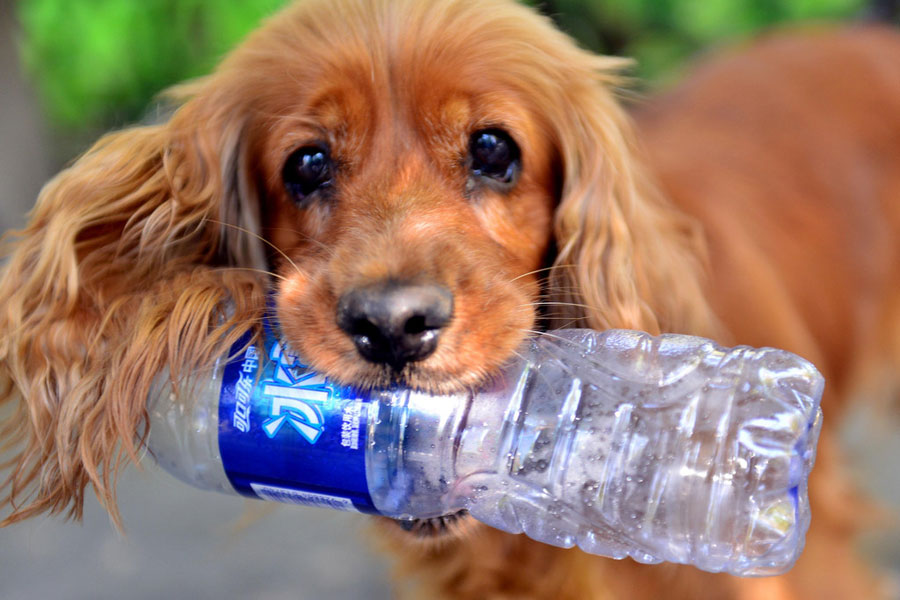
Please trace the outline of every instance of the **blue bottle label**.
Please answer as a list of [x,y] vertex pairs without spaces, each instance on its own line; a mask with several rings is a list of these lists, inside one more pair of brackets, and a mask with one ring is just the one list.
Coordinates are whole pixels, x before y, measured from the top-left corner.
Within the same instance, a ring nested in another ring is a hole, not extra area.
[[372,513],[377,513],[368,490],[365,467],[366,403],[363,397],[351,388],[339,386],[305,365],[295,353],[285,346],[266,322],[263,349],[253,345],[245,347],[250,338],[249,332],[234,346],[224,371],[219,404],[219,447],[225,471],[235,489],[245,495],[262,499]]

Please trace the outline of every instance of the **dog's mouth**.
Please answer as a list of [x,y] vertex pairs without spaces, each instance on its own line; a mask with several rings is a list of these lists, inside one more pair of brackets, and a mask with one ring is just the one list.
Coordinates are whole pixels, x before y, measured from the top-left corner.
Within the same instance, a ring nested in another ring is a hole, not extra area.
[[459,511],[435,517],[416,519],[393,519],[394,523],[410,535],[420,539],[431,539],[449,536],[456,536],[463,524],[471,518],[466,510]]

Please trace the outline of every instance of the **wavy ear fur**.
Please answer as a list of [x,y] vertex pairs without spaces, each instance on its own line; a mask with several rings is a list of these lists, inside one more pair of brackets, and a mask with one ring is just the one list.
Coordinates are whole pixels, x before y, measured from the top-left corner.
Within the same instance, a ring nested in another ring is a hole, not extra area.
[[551,112],[551,125],[558,145],[563,177],[561,196],[554,225],[558,253],[548,283],[549,296],[564,308],[553,315],[559,326],[577,325],[600,329],[615,327],[640,329],[655,333],[666,331],[713,335],[715,322],[703,293],[704,244],[698,226],[664,201],[640,163],[637,138],[630,120],[613,93],[621,81],[616,74],[625,63],[620,59],[594,56],[569,47],[567,79],[564,83],[565,108]]
[[[154,375],[167,364],[176,378],[206,365],[237,337],[230,324],[253,320],[264,303],[259,278],[246,271],[221,267],[259,267],[263,254],[244,230],[256,228],[248,184],[235,178],[241,158],[240,123],[232,121],[226,103],[203,97],[203,83],[193,87],[201,95],[187,102],[166,124],[131,129],[108,135],[43,189],[26,228],[6,239],[7,261],[0,272],[0,454],[6,458],[0,498],[11,510],[1,526],[47,511],[80,518],[88,482],[118,526],[115,492],[115,477],[123,461],[136,461],[147,429],[145,403]],[[227,295],[236,305],[231,317],[226,319],[224,307]]]

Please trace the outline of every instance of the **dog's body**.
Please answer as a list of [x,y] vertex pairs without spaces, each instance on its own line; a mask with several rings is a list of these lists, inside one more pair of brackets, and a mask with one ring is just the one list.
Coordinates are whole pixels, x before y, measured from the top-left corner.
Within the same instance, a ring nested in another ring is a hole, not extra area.
[[[780,578],[745,580],[682,567],[610,561],[487,529],[465,518],[451,526],[402,531],[388,520],[380,525],[406,576],[419,581],[425,597],[518,598],[877,598],[874,580],[852,556],[852,537],[861,505],[844,482],[833,434],[843,397],[895,383],[886,378],[900,363],[900,75],[900,35],[888,30],[797,33],[704,67],[681,89],[639,110],[637,134],[610,91],[620,62],[583,53],[531,11],[504,1],[310,0],[284,11],[230,57],[216,73],[180,92],[186,103],[167,124],[114,133],[47,186],[0,279],[2,397],[17,411],[7,417],[2,435],[14,450],[8,482],[11,522],[45,511],[79,514],[88,483],[115,517],[114,477],[122,458],[136,458],[145,429],[144,399],[155,374],[166,364],[175,375],[207,365],[237,337],[232,325],[259,317],[267,287],[273,287],[283,332],[313,365],[338,380],[365,386],[395,381],[441,392],[476,385],[492,375],[542,318],[554,324],[678,331],[717,337],[724,342],[785,347],[814,361],[827,376],[826,421],[810,492],[814,516],[807,549],[794,571]],[[659,193],[638,158],[640,144],[673,208]],[[445,529],[450,532],[422,541],[415,533]],[[234,311],[226,318],[222,302],[230,297]],[[269,282],[251,270],[274,270]]]
[[798,30],[757,42],[753,48],[702,67],[677,92],[665,96],[640,115],[641,132],[655,172],[671,200],[703,224],[710,258],[708,297],[733,342],[786,348],[813,360],[827,377],[824,405],[826,428],[811,481],[814,522],[803,558],[787,577],[797,596],[814,598],[877,598],[875,591],[856,587],[860,582],[852,564],[854,527],[870,514],[843,479],[835,436],[848,398],[888,403],[900,393],[900,34],[892,29]]

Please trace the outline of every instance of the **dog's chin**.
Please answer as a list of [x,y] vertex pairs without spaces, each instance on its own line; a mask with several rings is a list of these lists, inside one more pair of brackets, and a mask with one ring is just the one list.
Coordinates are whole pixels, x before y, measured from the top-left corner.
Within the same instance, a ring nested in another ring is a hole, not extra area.
[[412,519],[393,519],[394,523],[404,531],[418,538],[433,538],[448,535],[452,535],[464,526],[465,520],[470,518],[468,512],[464,510],[460,510],[455,512],[430,518]]
[[414,544],[426,550],[437,549],[448,544],[471,535],[475,531],[484,526],[473,518],[467,511],[462,510],[435,517],[419,519],[397,519],[385,518],[381,519],[390,536],[402,538],[403,543]]

